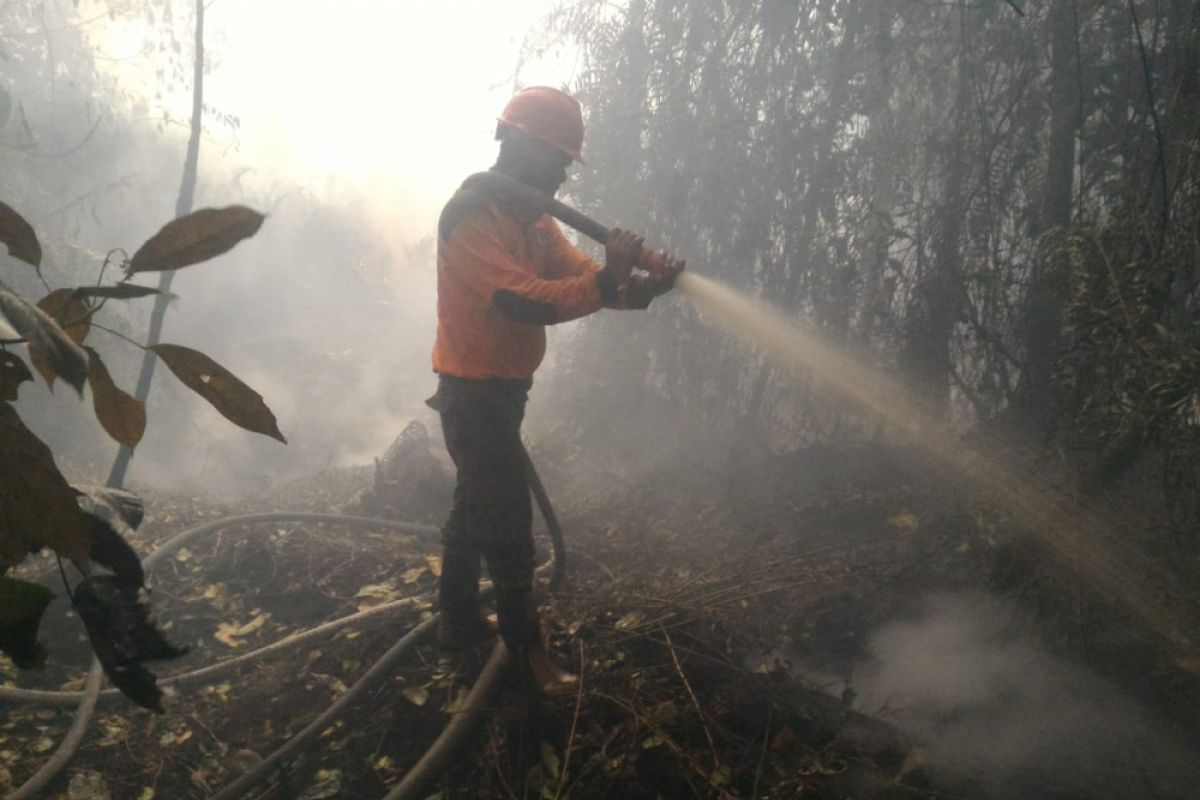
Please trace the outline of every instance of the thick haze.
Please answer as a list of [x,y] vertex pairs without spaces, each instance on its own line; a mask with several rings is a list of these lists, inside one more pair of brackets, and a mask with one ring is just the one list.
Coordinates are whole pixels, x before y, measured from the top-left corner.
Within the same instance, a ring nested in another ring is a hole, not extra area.
[[[216,2],[206,11],[206,59],[212,69],[205,82],[205,103],[217,112],[237,116],[242,124],[236,136],[216,132],[203,157],[220,158],[225,145],[237,145],[236,160],[263,172],[311,186],[344,186],[368,193],[374,205],[390,213],[390,225],[427,231],[441,205],[463,175],[491,162],[494,119],[512,92],[523,42],[555,4],[549,0],[510,2],[377,3],[370,0],[349,0],[336,4],[267,0],[263,2]],[[117,60],[112,67],[125,86],[151,94],[159,91],[152,68],[137,56],[147,31],[129,20],[100,32]],[[546,58],[520,64],[520,82],[561,84],[571,78],[571,64],[564,59]],[[190,113],[190,86],[182,86],[166,95],[164,108],[184,122]]]
[[[262,393],[289,445],[235,428],[158,365],[145,435],[130,466],[129,484],[261,497],[271,486],[330,467],[370,463],[413,418],[432,424],[430,352],[435,322],[434,222],[461,179],[493,163],[495,119],[516,85],[567,85],[582,101],[589,132],[568,200],[603,221],[644,232],[652,246],[679,249],[693,272],[752,295],[741,317],[761,319],[759,301],[805,324],[816,340],[859,355],[862,369],[913,389],[933,431],[971,432],[969,463],[998,430],[1024,471],[1013,481],[983,480],[982,505],[1009,520],[1059,523],[1029,499],[1061,487],[1098,516],[1132,497],[1128,543],[1195,586],[1200,498],[1198,210],[1200,199],[1195,4],[1175,3],[1128,4],[875,2],[576,2],[547,29],[554,1],[405,3],[214,0],[206,8],[205,128],[194,207],[247,204],[269,215],[259,234],[222,257],[178,272],[162,341],[200,348]],[[773,507],[807,510],[795,473],[810,464],[823,506],[850,510],[921,494],[939,478],[918,461],[892,460],[892,428],[832,393],[834,369],[793,370],[725,335],[679,292],[643,313],[600,314],[569,349],[570,326],[554,329],[526,427],[556,499],[610,508],[677,480],[690,526],[697,497],[763,523],[763,538],[780,536]],[[45,275],[52,288],[92,281],[107,250],[136,248],[174,215],[190,115],[191,1],[140,4],[51,1],[10,3],[0,86],[21,109],[0,122],[0,197],[30,218],[46,246]],[[1197,781],[1195,753],[1145,707],[1030,636],[1035,625],[1009,603],[976,596],[936,596],[875,630],[854,679],[858,709],[916,732],[934,769],[989,797],[1049,796],[1174,796]],[[41,381],[21,387],[20,416],[52,447],[72,481],[103,481],[116,450],[83,402],[61,384],[52,396]],[[120,387],[133,391],[140,351],[97,330],[90,335]],[[150,301],[109,304],[98,320],[143,340]],[[961,545],[1018,535],[1019,523],[996,529],[981,516]],[[3,277],[31,299],[45,293],[29,269],[16,263]],[[528,44],[552,36],[577,44],[534,58]],[[823,522],[797,521],[796,539]],[[914,444],[958,441],[935,433]],[[901,407],[895,392],[873,407]]]
[[[437,213],[463,177],[493,163],[495,119],[517,83],[567,83],[574,65],[561,52],[526,58],[528,37],[551,9],[552,2],[385,4],[361,1],[338,4],[213,2],[206,10],[205,118],[195,208],[244,203],[269,214],[259,234],[218,259],[177,273],[162,340],[202,349],[263,394],[289,443],[287,447],[230,425],[159,365],[150,397],[148,430],[130,466],[129,483],[250,493],[331,466],[370,462],[412,418],[430,419],[422,401],[434,390],[429,358],[435,323],[433,235]],[[54,174],[75,194],[119,181],[119,188],[78,221],[70,243],[91,251],[77,271],[59,270],[51,257],[45,270],[52,287],[87,281],[111,247],[135,248],[171,217],[177,196],[191,106],[192,12],[188,3],[168,4],[174,16],[152,22],[120,13],[112,20],[100,4],[50,3],[46,15],[56,47],[77,47],[72,30],[94,49],[97,73],[113,96],[85,99],[90,120],[98,107],[133,108],[100,116],[98,131],[77,153],[99,173],[69,178],[70,164],[34,161],[32,168]],[[103,480],[115,448],[76,397],[61,386],[51,397],[41,385],[23,391],[23,411],[77,480]],[[78,140],[69,95],[28,91],[23,101],[36,130]],[[119,385],[132,392],[139,356],[135,349],[96,330],[88,340],[102,352]],[[106,310],[101,319],[143,340],[151,303],[141,300],[124,305],[126,321]],[[38,207],[26,200],[23,211],[48,233],[59,218],[40,224]],[[161,52],[150,46],[166,37],[178,41]],[[41,287],[18,287],[36,298]],[[137,278],[154,285],[156,274]]]

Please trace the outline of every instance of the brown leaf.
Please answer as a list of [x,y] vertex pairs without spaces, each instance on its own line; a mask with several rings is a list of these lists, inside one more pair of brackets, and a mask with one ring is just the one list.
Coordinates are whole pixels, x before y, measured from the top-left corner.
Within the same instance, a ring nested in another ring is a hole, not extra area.
[[156,677],[144,667],[144,662],[177,658],[185,654],[188,649],[171,644],[156,625],[144,586],[109,575],[92,575],[77,583],[73,596],[73,605],[84,624],[96,656],[108,677],[125,696],[144,707],[162,714],[161,693],[157,686]]
[[18,332],[9,324],[2,314],[0,314],[0,340],[12,342],[22,338]]
[[[120,283],[112,286],[93,286],[79,287],[71,290],[74,296],[78,298],[96,297],[116,299],[135,299],[162,293],[159,289],[128,283]],[[174,297],[174,295],[168,293],[168,297]]]
[[203,353],[183,346],[168,344],[159,344],[149,348],[158,355],[182,382],[213,405],[217,411],[239,427],[268,436],[286,444],[286,440],[280,432],[274,415],[263,401],[261,396],[222,366]]
[[795,744],[797,737],[791,728],[786,725],[779,729],[770,742],[769,749],[774,752],[778,752],[788,750]]
[[7,245],[8,251],[12,257],[23,261],[35,267],[39,267],[42,256],[41,246],[31,225],[19,214],[6,204],[0,202],[0,241]]
[[[30,343],[31,358],[37,366],[37,360],[33,355],[33,349],[37,349],[56,375],[63,378],[81,394],[87,374],[87,356],[77,344],[47,312],[29,302],[0,281],[0,312],[11,324],[16,331]],[[44,302],[56,293],[52,293]]]
[[30,552],[48,546],[82,567],[87,565],[90,542],[87,518],[79,507],[71,489],[59,471],[49,448],[27,429],[11,405],[0,402],[0,464],[5,465],[0,471],[0,568],[20,562]]
[[76,296],[76,289],[57,289],[37,302],[38,307],[55,320],[67,335],[77,344],[82,344],[90,330],[90,315],[93,308],[81,297]]
[[[38,301],[38,308],[51,317],[75,344],[82,344],[90,330],[89,314],[91,310],[87,303],[80,298],[75,297],[72,289],[58,289]],[[38,346],[31,343],[29,351],[31,361],[51,389],[57,376],[54,367],[49,359]]]
[[32,375],[24,361],[15,354],[9,351],[0,351],[0,401],[16,401],[18,397],[18,389],[21,382],[32,381]]
[[89,360],[88,380],[92,391],[94,411],[104,430],[118,443],[130,448],[135,448],[144,434],[146,423],[146,413],[145,404],[117,387],[97,352],[89,347],[85,347]]
[[144,244],[130,259],[128,269],[130,273],[176,269],[202,262],[228,251],[240,241],[257,233],[264,219],[264,215],[244,206],[236,205],[218,209],[202,209],[169,222]]

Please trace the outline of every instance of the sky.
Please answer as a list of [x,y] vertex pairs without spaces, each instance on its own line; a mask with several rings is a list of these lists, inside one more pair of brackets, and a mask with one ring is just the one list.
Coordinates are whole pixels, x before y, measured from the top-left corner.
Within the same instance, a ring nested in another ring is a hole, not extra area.
[[[257,236],[203,268],[180,271],[162,339],[204,350],[264,395],[289,439],[288,447],[234,428],[197,400],[184,401],[191,414],[172,416],[173,382],[156,375],[147,433],[131,466],[131,482],[183,481],[224,492],[265,474],[274,480],[335,465],[370,463],[412,419],[430,421],[424,401],[434,386],[428,358],[436,323],[435,273],[423,248],[434,234],[439,210],[465,177],[494,163],[494,121],[511,95],[526,35],[539,29],[558,1],[481,2],[210,0],[205,13],[205,128],[196,203],[219,206],[238,201],[262,206],[269,219]],[[95,20],[90,35],[106,67],[128,95],[145,99],[152,122],[167,113],[175,123],[165,130],[182,152],[191,112],[191,7],[188,0],[170,0],[185,80],[166,81],[157,74],[168,58],[146,46],[163,32],[130,11],[110,19],[101,4],[80,3],[78,18]],[[336,208],[360,221],[363,251],[350,256],[306,226],[315,210]],[[575,68],[574,56],[564,53],[521,63],[521,84],[569,85]],[[177,164],[172,161],[143,228],[152,232],[178,192]],[[255,171],[238,198],[228,176],[247,166]],[[270,204],[292,186],[307,190],[290,203]],[[220,122],[218,113],[239,117],[236,134]],[[49,0],[69,14],[70,0]],[[369,273],[355,260],[362,254],[371,264]]]
[[[407,230],[431,226],[441,205],[465,175],[489,165],[494,157],[494,120],[511,94],[524,37],[558,4],[555,0],[380,2],[376,0],[341,0],[337,3],[296,0],[214,0],[206,8],[206,47],[211,71],[205,83],[205,103],[240,119],[237,158],[263,172],[282,175],[308,186],[332,185],[369,192],[396,214],[398,224]],[[161,86],[138,54],[146,35],[138,20],[111,22],[100,36],[125,84],[150,96]],[[576,64],[570,54],[563,51],[522,65],[522,83],[561,85],[570,81]],[[191,110],[188,86],[161,101],[174,116],[186,122]],[[215,140],[228,141],[234,137],[210,120]]]

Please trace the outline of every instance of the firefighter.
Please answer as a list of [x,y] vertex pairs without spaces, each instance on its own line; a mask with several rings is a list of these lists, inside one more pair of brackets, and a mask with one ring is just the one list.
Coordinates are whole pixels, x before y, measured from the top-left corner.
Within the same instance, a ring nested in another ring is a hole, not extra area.
[[[527,664],[537,685],[550,696],[572,692],[578,678],[555,667],[546,650],[535,600],[531,501],[520,429],[533,376],[546,351],[544,326],[576,319],[606,308],[646,308],[652,298],[669,290],[685,263],[666,256],[665,268],[653,276],[634,272],[643,239],[629,231],[611,230],[602,266],[572,246],[552,218],[503,193],[487,192],[467,181],[446,205],[438,222],[438,328],[432,357],[439,388],[428,404],[440,413],[446,447],[458,470],[453,505],[443,531],[443,562],[439,590],[439,644],[451,653],[484,641],[492,632],[477,606],[481,556],[486,561],[494,586],[499,634],[516,659]],[[551,196],[559,190],[573,161],[580,161],[584,129],[580,106],[572,96],[548,87],[530,87],[513,96],[498,119],[499,155],[493,169]]]

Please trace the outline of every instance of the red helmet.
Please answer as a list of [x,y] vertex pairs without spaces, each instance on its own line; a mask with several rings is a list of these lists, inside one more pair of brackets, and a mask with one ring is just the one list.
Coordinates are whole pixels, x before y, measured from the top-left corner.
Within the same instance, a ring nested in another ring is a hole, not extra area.
[[507,125],[558,149],[576,161],[583,163],[581,156],[584,128],[580,104],[572,97],[564,92],[550,87],[536,86],[523,89],[511,98],[498,119],[501,130]]

